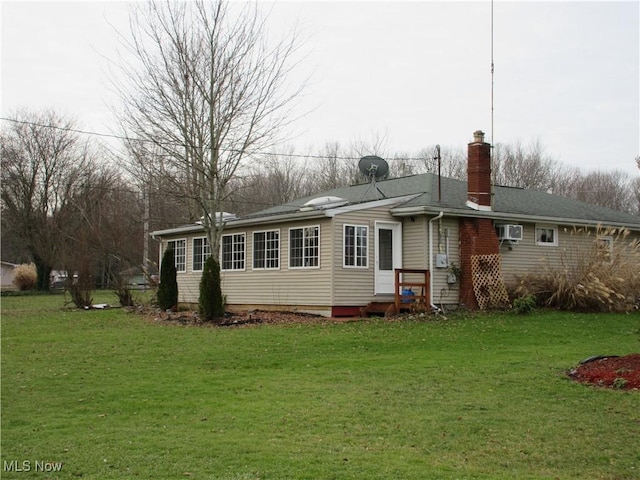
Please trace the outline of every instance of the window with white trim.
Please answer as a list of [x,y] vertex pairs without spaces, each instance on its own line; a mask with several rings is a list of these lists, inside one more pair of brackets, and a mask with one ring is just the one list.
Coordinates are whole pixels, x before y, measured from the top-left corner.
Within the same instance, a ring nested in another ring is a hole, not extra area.
[[358,225],[347,225],[345,224],[343,228],[343,250],[344,254],[343,259],[343,267],[351,267],[368,268],[368,226]]
[[317,268],[320,266],[319,249],[319,226],[309,226],[311,227],[293,228],[289,229],[289,268]]
[[221,241],[221,270],[233,271],[235,270],[245,270],[245,233],[233,234],[223,235]]
[[207,258],[211,256],[211,250],[209,242],[207,237],[199,237],[193,239],[192,246],[192,271],[202,271],[204,267],[204,264]]
[[180,239],[178,240],[171,240],[167,242],[167,249],[173,249],[174,253],[174,260],[177,273],[182,273],[186,272],[186,239]]
[[535,230],[535,239],[536,245],[541,246],[558,246],[558,230],[557,226],[541,225],[536,225]]
[[272,230],[268,231],[253,232],[253,269],[279,269],[280,265],[279,261],[280,251],[280,230]]
[[613,258],[613,236],[599,236],[596,241],[596,246],[598,255],[606,262],[612,262]]

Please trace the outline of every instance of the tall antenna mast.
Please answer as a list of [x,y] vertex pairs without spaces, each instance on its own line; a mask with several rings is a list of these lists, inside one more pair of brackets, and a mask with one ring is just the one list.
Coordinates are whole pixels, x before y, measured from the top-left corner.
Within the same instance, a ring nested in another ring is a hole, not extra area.
[[493,8],[494,4],[493,0],[491,0],[491,40],[490,44],[491,52],[491,146],[495,145],[494,126],[494,27],[493,23],[494,21],[494,13]]
[[491,117],[490,121],[491,125],[490,155],[491,175],[491,188],[490,204],[493,209],[494,203],[494,196],[496,172],[493,167],[494,152],[494,148],[496,144],[495,140],[494,123],[494,1],[491,0],[491,39],[490,43],[491,53]]

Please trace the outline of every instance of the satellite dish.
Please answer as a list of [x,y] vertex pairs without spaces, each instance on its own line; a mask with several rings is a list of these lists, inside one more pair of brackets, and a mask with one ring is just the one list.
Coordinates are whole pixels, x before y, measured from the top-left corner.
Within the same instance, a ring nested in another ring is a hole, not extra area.
[[367,177],[376,180],[382,178],[387,175],[389,169],[388,164],[383,158],[373,155],[365,156],[361,158],[358,164],[358,167],[361,173]]

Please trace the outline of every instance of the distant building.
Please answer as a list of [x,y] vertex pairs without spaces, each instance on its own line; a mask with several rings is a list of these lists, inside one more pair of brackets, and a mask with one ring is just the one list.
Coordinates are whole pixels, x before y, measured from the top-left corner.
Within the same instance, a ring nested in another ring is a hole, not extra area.
[[15,290],[18,288],[13,284],[14,274],[14,270],[19,265],[8,262],[2,261],[0,262],[1,276],[1,284],[0,286],[1,290]]

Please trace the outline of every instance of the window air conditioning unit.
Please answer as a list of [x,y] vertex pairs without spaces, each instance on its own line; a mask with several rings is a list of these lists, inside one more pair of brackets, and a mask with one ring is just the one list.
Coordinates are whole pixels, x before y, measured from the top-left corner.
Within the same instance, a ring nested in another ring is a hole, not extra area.
[[505,224],[501,224],[496,226],[498,236],[499,240],[516,241],[521,241],[523,237],[523,225]]

